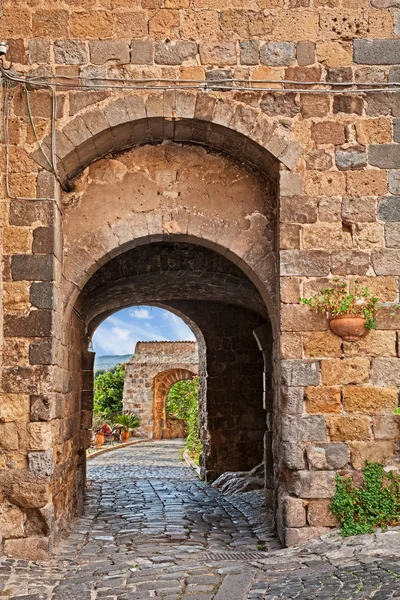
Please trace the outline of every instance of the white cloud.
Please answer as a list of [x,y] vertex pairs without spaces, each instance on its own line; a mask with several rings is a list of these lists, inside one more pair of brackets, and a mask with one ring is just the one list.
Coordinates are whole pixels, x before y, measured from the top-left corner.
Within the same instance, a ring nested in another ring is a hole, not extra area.
[[129,312],[131,316],[137,319],[146,320],[150,320],[153,318],[149,311],[147,309],[143,308],[136,308]]
[[192,331],[181,318],[174,314],[175,313],[165,312],[163,316],[170,324],[170,336],[173,340],[190,341],[197,341]]

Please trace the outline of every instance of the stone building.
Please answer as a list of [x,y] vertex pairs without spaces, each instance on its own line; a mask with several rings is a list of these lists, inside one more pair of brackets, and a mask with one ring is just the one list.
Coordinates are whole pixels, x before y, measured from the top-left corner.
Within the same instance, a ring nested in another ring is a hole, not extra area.
[[124,382],[123,403],[123,411],[132,412],[139,417],[140,425],[138,432],[150,438],[157,439],[177,438],[185,436],[184,421],[177,422],[166,417],[166,401],[168,393],[172,386],[179,381],[191,379],[198,374],[198,351],[196,342],[185,341],[187,342],[137,342],[134,354],[126,365]]
[[[391,304],[399,300],[400,238],[400,95],[394,83],[399,80],[400,20],[397,0],[40,0],[2,0],[0,37],[9,44],[2,77],[1,243],[2,247],[2,357],[0,409],[0,525],[2,550],[10,556],[46,558],[75,514],[81,512],[85,477],[85,449],[89,445],[93,396],[93,354],[87,349],[94,330],[106,316],[123,307],[143,303],[166,307],[186,319],[198,338],[204,478],[211,480],[224,471],[250,467],[264,455],[268,495],[276,510],[279,537],[288,545],[326,532],[334,523],[326,505],[334,492],[334,473],[360,471],[365,458],[397,465],[399,418],[394,416],[400,383],[399,314],[392,315]],[[357,343],[344,342],[330,332],[326,318],[312,314],[297,301],[339,276],[352,285],[366,282],[385,304],[377,329]]]

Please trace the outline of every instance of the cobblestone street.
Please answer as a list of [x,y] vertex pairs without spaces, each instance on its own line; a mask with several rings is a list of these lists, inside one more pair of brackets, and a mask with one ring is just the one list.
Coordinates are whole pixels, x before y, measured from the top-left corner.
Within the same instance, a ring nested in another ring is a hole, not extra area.
[[253,492],[232,496],[222,496],[219,491],[199,481],[180,458],[182,442],[171,440],[136,445],[100,455],[88,462],[88,487],[85,516],[75,522],[71,535],[58,548],[54,559],[48,564],[3,558],[0,568],[0,598],[27,600],[121,600],[161,597],[167,600],[256,600],[334,598],[339,600],[373,598],[377,600],[400,598],[400,533],[397,529],[344,541],[335,534],[292,549],[281,549],[273,534],[272,518],[262,506],[262,492]]

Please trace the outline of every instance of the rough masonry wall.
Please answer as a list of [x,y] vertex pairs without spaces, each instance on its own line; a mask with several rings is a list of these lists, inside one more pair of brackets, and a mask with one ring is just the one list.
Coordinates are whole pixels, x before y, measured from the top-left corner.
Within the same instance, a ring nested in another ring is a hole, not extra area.
[[140,421],[139,431],[151,438],[163,440],[166,436],[166,420],[165,407],[166,395],[173,384],[180,380],[190,378],[198,373],[198,351],[196,342],[137,342],[135,352],[126,365],[124,382],[123,403],[123,411],[132,412],[138,416]]
[[[333,492],[334,471],[360,469],[365,457],[395,462],[400,420],[392,415],[400,385],[399,320],[387,311],[377,330],[358,344],[343,344],[329,333],[325,321],[316,319],[298,305],[299,294],[308,294],[324,285],[328,277],[344,276],[351,286],[358,277],[377,290],[382,301],[397,302],[400,265],[400,163],[399,142],[400,94],[371,91],[371,86],[399,80],[400,13],[392,0],[341,0],[293,2],[264,0],[228,3],[217,0],[143,0],[134,5],[123,0],[91,0],[56,3],[3,0],[0,36],[8,41],[15,68],[20,74],[83,76],[86,89],[73,88],[70,79],[57,88],[57,152],[60,175],[66,180],[110,151],[116,153],[132,145],[167,139],[199,143],[228,152],[276,181],[279,166],[280,262],[280,298],[269,306],[278,344],[277,308],[281,300],[280,351],[283,388],[274,412],[275,462],[281,536],[289,544],[321,532],[333,524],[325,506]],[[99,224],[95,234],[88,227],[65,254],[61,232],[66,207],[61,205],[58,186],[37,146],[28,115],[25,90],[17,85],[2,95],[9,113],[9,159],[8,192],[3,162],[1,184],[3,316],[0,445],[1,525],[3,549],[7,554],[39,558],[49,555],[55,530],[53,497],[60,515],[70,515],[74,484],[80,480],[77,464],[53,470],[60,456],[69,461],[72,443],[81,449],[85,435],[73,419],[77,404],[69,374],[78,372],[77,349],[86,341],[84,328],[74,339],[70,315],[81,288],[98,267],[136,238],[190,235],[206,244],[214,244],[237,261],[256,285],[267,304],[276,292],[273,240],[278,232],[273,219],[263,219],[255,210],[249,224],[234,198],[219,207],[229,209],[222,220],[207,209],[209,196],[201,198],[202,210],[190,221],[193,205],[181,211],[182,197],[161,192],[168,201],[138,218],[137,195],[129,218],[121,222],[117,209],[111,232],[108,223]],[[212,91],[185,90],[155,91],[112,90],[105,87],[105,77],[164,78],[207,82]],[[49,156],[51,117],[51,91],[43,88],[30,90],[31,109],[38,133]],[[327,93],[306,93],[306,82],[332,82]],[[243,90],[221,91],[222,79],[241,78]],[[94,76],[101,88],[92,89]]]

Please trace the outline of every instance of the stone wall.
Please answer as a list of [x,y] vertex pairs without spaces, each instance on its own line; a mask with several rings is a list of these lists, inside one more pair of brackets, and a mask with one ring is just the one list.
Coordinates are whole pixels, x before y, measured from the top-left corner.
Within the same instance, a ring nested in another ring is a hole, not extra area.
[[[352,287],[357,280],[377,291],[383,303],[397,303],[400,266],[400,164],[399,141],[400,95],[389,86],[399,77],[400,17],[394,0],[341,0],[292,2],[287,0],[138,0],[134,7],[123,0],[106,0],[18,2],[3,0],[0,36],[7,40],[15,71],[21,75],[59,78],[29,84],[30,109],[46,158],[38,147],[29,117],[25,86],[18,83],[2,90],[8,157],[1,165],[2,273],[2,363],[0,407],[0,526],[4,553],[24,557],[44,558],[78,506],[83,490],[84,452],[90,426],[91,392],[89,338],[96,323],[125,302],[122,280],[108,295],[97,294],[90,313],[81,292],[97,271],[114,258],[138,246],[168,240],[212,249],[243,272],[216,285],[209,272],[206,286],[216,292],[215,322],[207,321],[207,304],[198,307],[204,329],[219,331],[223,340],[240,312],[245,323],[232,348],[218,348],[218,341],[201,359],[204,370],[211,353],[216,365],[232,365],[227,353],[241,357],[240,347],[245,340],[252,360],[243,359],[249,379],[253,359],[257,365],[254,398],[258,395],[258,360],[247,335],[270,321],[267,338],[275,341],[274,350],[264,350],[265,404],[268,414],[266,445],[274,450],[269,459],[281,538],[288,544],[303,540],[333,525],[325,506],[334,489],[334,473],[359,471],[365,457],[397,465],[399,418],[392,415],[400,388],[399,317],[386,308],[377,329],[359,343],[343,343],[330,332],[324,319],[315,317],[298,304],[299,295],[308,295],[339,275]],[[173,280],[174,296],[157,300],[194,314],[190,307],[201,289],[191,277]],[[231,381],[217,368],[209,372],[204,434],[211,443],[217,437],[207,425],[213,399],[230,389]],[[49,81],[56,85],[55,148],[57,179],[49,169],[53,102]],[[265,429],[264,415],[253,404],[249,412],[256,440]],[[245,416],[242,412],[233,429],[244,431]],[[211,421],[218,427],[222,418],[216,407]],[[155,291],[151,273],[144,286]],[[236,405],[227,397],[226,411]],[[199,302],[210,303],[211,293]]]
[[166,397],[170,389],[176,382],[186,379],[190,379],[198,373],[198,351],[196,342],[137,342],[135,352],[126,365],[125,373],[123,399],[123,411],[132,412],[138,416],[141,424],[138,431],[151,438],[158,439],[165,439],[174,435],[167,435],[166,402]]

